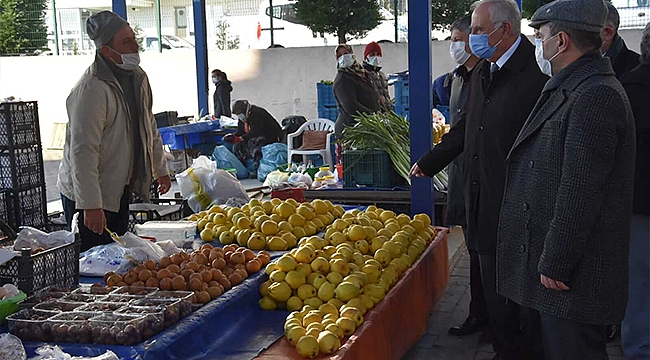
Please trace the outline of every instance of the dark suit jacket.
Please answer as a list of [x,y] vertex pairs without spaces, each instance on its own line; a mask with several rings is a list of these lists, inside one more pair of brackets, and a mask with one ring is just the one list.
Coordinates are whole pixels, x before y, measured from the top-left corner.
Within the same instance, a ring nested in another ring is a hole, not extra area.
[[623,39],[617,35],[618,38],[620,50],[618,54],[612,55],[612,66],[617,78],[621,78],[622,75],[638,66],[640,62],[640,55],[632,50],[628,49]]
[[[582,323],[602,325],[619,323],[623,318],[627,302],[629,221],[631,217],[635,153],[635,136],[633,115],[624,89],[616,78],[608,59],[603,59],[597,51],[582,57],[557,74],[549,81],[508,156],[506,185],[499,223],[497,289],[500,294],[520,304],[550,315]],[[540,283],[540,274],[565,283],[571,290],[561,291],[547,289]]]
[[543,75],[535,59],[535,48],[526,37],[522,36],[521,43],[502,69],[494,73],[490,82],[490,63],[484,60],[478,63],[472,72],[468,97],[463,114],[459,122],[443,137],[441,142],[417,162],[426,175],[432,176],[449,164],[455,157],[463,153],[463,167],[468,236],[468,245],[487,255],[495,254],[498,218],[505,180],[505,159],[520,130],[533,107],[548,77]]

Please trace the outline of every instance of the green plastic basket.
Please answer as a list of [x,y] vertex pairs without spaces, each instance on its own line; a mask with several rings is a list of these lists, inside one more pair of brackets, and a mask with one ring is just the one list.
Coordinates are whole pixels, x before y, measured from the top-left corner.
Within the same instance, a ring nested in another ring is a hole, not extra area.
[[19,307],[19,303],[24,300],[27,296],[23,291],[19,291],[18,295],[8,299],[0,300],[0,324],[4,324],[6,321],[6,317],[18,311]]

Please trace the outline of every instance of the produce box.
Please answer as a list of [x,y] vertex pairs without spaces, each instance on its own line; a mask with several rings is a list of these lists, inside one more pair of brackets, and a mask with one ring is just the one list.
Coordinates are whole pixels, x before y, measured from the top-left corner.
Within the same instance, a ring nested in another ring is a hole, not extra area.
[[14,148],[37,145],[41,144],[39,124],[38,107],[37,102],[34,101],[30,102],[12,102],[0,103],[0,147]]
[[383,188],[390,188],[407,185],[406,180],[401,177],[394,169],[389,156],[385,151],[379,150],[368,151],[360,150],[350,150],[343,153],[344,184],[346,188],[362,187]]
[[182,247],[187,241],[193,241],[196,236],[197,227],[195,222],[187,221],[149,221],[143,224],[138,224],[133,227],[138,236],[154,237],[157,241],[168,240],[172,240],[177,246]]
[[7,317],[9,332],[14,335],[19,337],[23,341],[48,341],[51,337],[51,327],[48,320],[59,313],[56,312],[30,309],[24,309]]
[[22,188],[28,186],[35,186],[45,183],[44,174],[42,152],[41,146],[34,145],[26,148],[8,149],[0,148],[0,187],[6,189]]
[[335,98],[333,89],[333,85],[326,84],[320,83],[316,83],[317,91],[318,107],[335,107],[337,106]]

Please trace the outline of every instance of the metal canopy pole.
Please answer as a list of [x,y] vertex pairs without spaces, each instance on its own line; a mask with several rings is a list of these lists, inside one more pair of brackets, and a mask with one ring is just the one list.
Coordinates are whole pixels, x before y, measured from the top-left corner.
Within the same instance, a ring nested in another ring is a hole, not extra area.
[[[420,157],[430,150],[433,143],[432,132],[432,72],[431,33],[432,29],[431,18],[431,0],[409,0],[408,7],[408,47],[409,69],[409,103],[411,164],[416,162]],[[411,214],[426,213],[434,220],[434,190],[431,178],[413,178],[411,189]]]
[[399,42],[398,31],[398,10],[399,0],[394,0],[394,34],[395,38],[394,42],[397,43]]
[[57,17],[56,0],[52,0],[52,9],[53,19],[55,43],[55,54],[58,55],[60,54],[59,42],[59,38],[58,21]]
[[[517,4],[519,7],[520,11],[522,11],[522,0],[515,0]],[[539,6],[539,0],[538,2],[538,8]]]
[[209,113],[208,104],[208,91],[209,93],[208,80],[207,36],[206,27],[206,0],[193,0],[194,28],[195,46],[197,81],[198,109],[199,117]]
[[161,7],[160,0],[156,0],[155,5],[156,3],[156,11],[157,29],[158,49],[159,53],[162,53],[162,41],[161,24],[162,20]]
[[112,3],[112,11],[117,14],[119,15],[126,20],[127,18],[127,11],[126,0],[113,0]]

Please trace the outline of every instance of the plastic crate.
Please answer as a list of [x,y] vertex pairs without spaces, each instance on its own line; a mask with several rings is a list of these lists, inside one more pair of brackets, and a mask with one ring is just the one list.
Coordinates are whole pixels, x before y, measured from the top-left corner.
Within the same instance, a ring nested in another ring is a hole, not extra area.
[[328,85],[321,83],[316,83],[317,91],[318,107],[335,107],[337,106],[335,98],[333,89],[333,85]]
[[[11,282],[28,295],[30,295],[39,290],[51,286],[68,287],[78,285],[79,271],[79,258],[81,242],[77,236],[76,242],[46,250],[32,255],[29,250],[25,250],[21,251],[21,256],[12,259],[0,267],[0,286]],[[0,241],[0,246],[6,245],[10,246],[14,243],[12,239],[8,238]]]
[[409,84],[408,80],[398,80],[394,82],[395,98],[395,106],[405,107],[409,107]]
[[10,149],[8,148],[0,149],[0,188],[11,189],[33,186],[45,183],[44,178],[42,151],[40,146],[33,146],[26,148],[18,148]]
[[[11,208],[9,204],[11,197],[11,192],[8,190],[0,190],[0,220],[10,227],[10,216],[9,212]],[[0,238],[3,235],[9,235],[4,233],[3,229],[0,228],[0,234],[1,232]]]
[[361,186],[377,188],[390,188],[403,185],[407,183],[394,169],[389,156],[385,151],[377,150],[370,151],[356,150],[351,151],[345,151],[343,154],[344,183],[345,187],[356,187]]
[[408,106],[404,107],[405,106],[396,106],[398,105],[394,106],[394,112],[398,115],[404,117],[408,119],[409,117],[409,110]]
[[338,109],[335,107],[330,108],[318,106],[318,117],[321,118],[328,119],[334,121],[336,121],[338,117]]
[[20,226],[29,226],[38,228],[42,228],[48,223],[47,218],[47,203],[45,185],[43,184],[37,186],[20,189],[13,189],[8,191],[10,196],[7,202],[8,212],[7,224],[17,232]]
[[0,147],[7,147],[11,148],[38,145],[41,144],[37,101],[35,102],[12,102],[0,103]]

